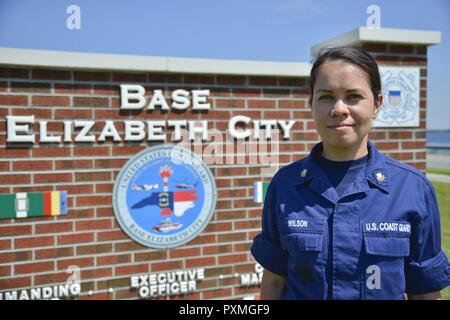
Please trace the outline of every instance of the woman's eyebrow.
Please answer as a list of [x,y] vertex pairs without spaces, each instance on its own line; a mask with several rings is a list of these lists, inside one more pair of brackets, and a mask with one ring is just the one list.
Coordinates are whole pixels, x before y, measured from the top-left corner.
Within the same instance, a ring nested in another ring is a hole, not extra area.
[[[321,89],[320,89],[315,92],[317,93],[333,93],[333,90]],[[355,89],[349,89],[345,91],[347,92],[362,92],[363,90],[359,88],[353,88]]]

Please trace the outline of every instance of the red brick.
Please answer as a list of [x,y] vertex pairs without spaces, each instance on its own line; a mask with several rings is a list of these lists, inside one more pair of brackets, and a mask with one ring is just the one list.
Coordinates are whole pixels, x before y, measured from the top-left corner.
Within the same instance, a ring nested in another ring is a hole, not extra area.
[[56,248],[44,249],[36,250],[35,253],[35,258],[36,260],[45,259],[52,259],[64,257],[71,256],[74,254],[74,249],[71,247],[58,247]]
[[110,229],[111,229],[112,224],[110,219],[104,219],[100,220],[89,220],[77,221],[75,225],[77,231],[89,230]]
[[401,161],[408,160],[413,160],[413,153],[411,152],[391,152],[393,153],[388,153],[387,156],[388,156]]
[[17,158],[22,157],[24,158],[29,156],[30,154],[30,150],[26,149],[16,149],[8,148],[6,149],[2,147],[0,149],[0,159],[11,158]]
[[10,277],[11,275],[11,266],[7,265],[9,266],[0,266],[0,277]]
[[[128,111],[123,111],[123,112],[116,109],[97,109],[95,110],[94,111],[94,118],[96,119],[100,119],[104,120],[109,119],[128,119],[129,116]],[[116,124],[116,129],[118,129],[118,127]],[[101,124],[104,125],[104,124],[105,123]]]
[[65,272],[40,275],[35,275],[34,278],[35,285],[44,285],[48,286],[49,284],[56,283],[66,283],[67,280],[70,275],[71,274],[68,274],[64,271]]
[[52,170],[52,161],[14,161],[12,162],[13,166],[13,170],[16,171],[33,171],[48,170]]
[[191,84],[208,84],[212,85],[215,84],[215,78],[214,76],[196,75],[185,75],[184,78],[184,83]]
[[55,115],[54,119],[93,119],[92,113],[92,109],[61,109],[59,110],[55,110]]
[[279,108],[284,109],[305,109],[306,107],[306,102],[303,100],[280,100],[279,103]]
[[44,272],[53,271],[54,269],[54,261],[50,261],[46,262],[43,262],[31,263],[16,265],[14,267],[14,273],[15,275],[26,274]]
[[269,77],[249,77],[249,84],[252,85],[271,86],[276,86],[277,84],[277,78]]
[[115,231],[97,232],[97,241],[108,241],[123,240],[128,239],[128,237],[122,230],[119,230]]
[[67,245],[81,243],[93,242],[95,241],[95,237],[94,233],[90,232],[86,232],[88,233],[75,233],[63,235],[58,235],[57,238],[57,244],[60,245]]
[[0,239],[0,251],[9,250],[12,248],[12,241],[9,239]]
[[23,82],[11,82],[11,92],[17,92],[38,93],[50,93],[51,91],[51,84],[49,83],[43,83]]
[[398,150],[399,148],[399,143],[397,142],[376,142],[376,145],[378,149],[383,150]]
[[244,76],[223,76],[221,75],[217,77],[217,84],[224,85],[245,85],[246,83],[247,78]]
[[22,277],[18,278],[14,278],[0,279],[0,288],[2,288],[2,290],[10,289],[14,289],[23,287],[27,287],[31,286],[31,277]]
[[200,258],[186,259],[186,267],[189,268],[193,268],[203,266],[211,265],[215,265],[216,264],[216,260],[215,257],[204,257]]
[[133,155],[137,153],[146,148],[145,146],[135,145],[131,146],[113,146],[112,149],[112,155],[116,156],[125,155]]
[[69,97],[61,96],[38,96],[34,95],[36,96],[32,96],[32,105],[37,106],[68,106],[70,105],[70,101]]
[[120,94],[120,89],[119,85],[94,85],[94,94],[97,95],[110,95],[119,96]]
[[301,119],[311,119],[313,118],[312,113],[311,111],[294,111],[293,114],[293,118],[294,120]]
[[402,149],[425,149],[426,145],[426,141],[404,141],[400,144],[402,145]]
[[117,72],[113,73],[113,81],[120,82],[147,82],[147,74],[139,73],[122,73]]
[[398,56],[380,55],[375,57],[377,63],[380,64],[399,64],[401,60],[399,56]]
[[215,102],[215,107],[218,108],[245,108],[245,100],[241,99],[216,99]]
[[62,147],[58,148],[46,147],[41,146],[38,148],[34,147],[32,150],[32,156],[33,158],[38,157],[53,157],[51,158],[58,157],[65,157],[70,156],[70,149],[68,148]]
[[131,261],[131,254],[124,254],[120,255],[114,254],[115,255],[101,256],[96,257],[97,263],[97,265],[108,265],[119,264],[130,263]]
[[251,108],[271,109],[275,109],[276,107],[276,101],[272,100],[248,100],[248,107]]
[[32,259],[32,251],[13,251],[15,252],[10,252],[0,253],[0,264],[4,264],[13,262],[26,261],[27,261]]
[[65,94],[63,93],[72,94],[91,94],[92,88],[92,86],[88,84],[82,84],[62,83],[56,83],[55,86],[55,93],[60,94]]
[[72,180],[72,173],[68,172],[70,173],[60,173],[38,174],[34,174],[34,182],[37,183],[41,183],[62,182],[71,182]]
[[0,162],[0,172],[3,171],[10,171],[10,163],[7,161],[3,161],[5,162]]
[[373,130],[369,132],[369,139],[372,140],[386,140],[387,132],[383,131],[379,131]]
[[362,46],[363,49],[370,52],[375,52],[380,53],[387,52],[387,46],[386,44],[378,43],[364,43]]
[[220,234],[218,236],[218,242],[222,243],[223,242],[243,241],[246,240],[246,233],[244,232],[240,232],[238,233]]
[[95,245],[91,245],[77,246],[76,250],[76,254],[79,255],[93,254],[108,253],[112,252],[112,244],[93,244]]
[[96,213],[96,217],[114,217],[113,209],[112,207],[108,207],[106,208],[95,208]]
[[175,260],[177,261],[172,261],[156,263],[152,263],[151,268],[151,272],[157,272],[161,271],[172,270],[180,269],[184,266],[183,265],[181,260]]
[[219,264],[227,264],[244,262],[248,260],[248,258],[247,254],[231,254],[233,255],[219,256]]
[[35,226],[35,230],[37,234],[50,233],[56,233],[67,232],[72,231],[73,227],[73,223],[71,222],[57,222],[59,223],[54,223],[36,224]]
[[56,170],[63,169],[88,169],[93,168],[93,161],[91,160],[58,160],[56,161],[55,162],[55,168]]
[[82,258],[73,258],[61,260],[57,262],[57,270],[64,271],[70,266],[73,265],[77,266],[81,268],[86,268],[94,266],[94,258],[92,257],[86,257]]
[[260,226],[260,221],[249,220],[247,221],[236,221],[234,225],[236,230],[245,229],[250,229],[259,228]]
[[416,46],[416,52],[417,54],[421,54],[426,55],[427,53],[427,46]]
[[425,57],[403,57],[402,59],[402,63],[405,65],[417,65],[426,66],[427,64],[427,58]]
[[55,245],[54,236],[44,236],[42,237],[37,237],[25,238],[15,239],[15,247],[16,249],[20,249],[34,247],[43,247]]
[[111,277],[112,275],[112,268],[100,268],[96,267],[95,269],[87,270],[82,269],[81,272],[81,279],[91,279],[107,277]]
[[150,251],[152,252],[148,252],[136,253],[134,254],[136,262],[145,261],[164,260],[168,258],[168,255],[166,251]]
[[201,252],[200,253],[200,248],[189,248],[187,249],[172,249],[170,252],[170,259],[177,258],[185,257],[189,257],[200,256]]
[[203,249],[203,254],[206,255],[222,253],[232,253],[233,251],[233,245],[229,244],[230,245],[219,245],[207,246],[203,246],[202,251]]
[[282,86],[286,86],[301,87],[306,85],[306,82],[304,78],[279,78],[279,85]]
[[147,273],[149,270],[149,265],[147,264],[136,264],[129,266],[125,266],[115,267],[115,274],[118,276],[130,274],[138,274]]
[[110,196],[83,196],[77,197],[76,204],[78,206],[92,206],[107,205],[111,205],[112,203],[112,196],[108,195]]
[[389,132],[389,138],[392,139],[412,139],[412,132]]
[[107,146],[86,146],[88,147],[77,146],[74,150],[74,156],[105,156],[109,155],[109,147]]
[[4,184],[5,185],[24,184],[30,184],[31,182],[31,176],[28,174],[8,174],[4,175],[0,175],[0,185]]
[[392,53],[413,54],[414,47],[411,45],[396,45],[390,44],[389,47],[389,52]]
[[73,106],[77,106],[96,107],[108,107],[109,105],[109,100],[108,98],[94,97],[74,97],[73,100]]
[[8,87],[8,83],[5,81],[0,81],[0,92],[7,92]]
[[148,248],[140,244],[133,241],[127,241],[125,242],[115,243],[115,252],[130,251],[136,251],[145,249],[147,250]]
[[112,193],[113,191],[114,184],[110,183],[100,184],[97,183],[95,187],[95,192],[98,193]]
[[111,179],[111,173],[109,172],[76,172],[75,175],[75,181],[110,181]]
[[71,73],[70,71],[50,70],[41,70],[36,69],[32,70],[32,78],[35,79],[40,79],[59,80],[70,80],[71,78]]
[[83,71],[81,72],[74,72],[74,80],[78,81],[110,81],[111,77],[111,73],[107,72],[91,72]]
[[29,78],[29,73],[30,73],[28,68],[19,69],[21,68],[0,68],[0,77],[3,78],[20,78],[24,79]]
[[0,95],[0,105],[28,105],[28,97],[23,95]]
[[232,95],[238,97],[242,97],[246,98],[253,97],[260,97],[262,92],[262,90],[257,88],[243,88],[240,87],[236,88],[232,88]]
[[230,288],[226,288],[228,289],[218,289],[210,291],[202,292],[202,299],[207,300],[218,298],[222,298],[224,297],[231,296],[232,294],[232,289]]

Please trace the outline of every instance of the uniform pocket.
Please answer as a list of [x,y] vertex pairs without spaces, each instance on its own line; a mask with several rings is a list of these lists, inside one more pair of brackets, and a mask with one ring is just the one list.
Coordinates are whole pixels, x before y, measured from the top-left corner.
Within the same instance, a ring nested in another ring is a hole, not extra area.
[[307,219],[299,218],[296,214],[292,214],[287,217],[280,220],[279,224],[280,240],[282,248],[289,252],[289,267],[290,277],[287,282],[291,292],[296,292],[296,298],[300,297],[306,299],[323,299],[326,297],[325,270],[322,254],[324,242],[324,219]]
[[365,263],[365,277],[364,290],[366,299],[380,299],[387,300],[404,298],[405,286],[404,259],[410,254],[410,241],[409,237],[385,234],[381,235],[364,234],[365,255],[364,259]]
[[396,237],[370,236],[366,235],[364,238],[367,254],[372,255],[392,257],[404,257],[409,256],[410,248],[410,243],[409,238],[401,237]]

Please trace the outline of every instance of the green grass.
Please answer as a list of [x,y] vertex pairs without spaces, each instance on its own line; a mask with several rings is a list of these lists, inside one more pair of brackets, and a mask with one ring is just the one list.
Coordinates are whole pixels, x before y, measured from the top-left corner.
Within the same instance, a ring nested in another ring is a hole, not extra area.
[[426,169],[427,173],[432,173],[439,174],[450,175],[450,170],[448,169],[429,168]]
[[[442,247],[448,257],[450,257],[450,184],[443,183],[433,182],[433,185],[436,191],[440,210],[441,216],[441,223],[442,243]],[[443,299],[450,300],[450,287],[448,287],[441,292]]]

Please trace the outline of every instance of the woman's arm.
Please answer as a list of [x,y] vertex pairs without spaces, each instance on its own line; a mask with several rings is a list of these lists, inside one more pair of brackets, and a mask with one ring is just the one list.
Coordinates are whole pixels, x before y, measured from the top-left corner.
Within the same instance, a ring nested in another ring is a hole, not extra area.
[[263,300],[277,300],[281,299],[282,294],[285,284],[286,278],[271,272],[264,268],[261,286],[261,290],[260,299]]

